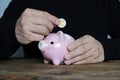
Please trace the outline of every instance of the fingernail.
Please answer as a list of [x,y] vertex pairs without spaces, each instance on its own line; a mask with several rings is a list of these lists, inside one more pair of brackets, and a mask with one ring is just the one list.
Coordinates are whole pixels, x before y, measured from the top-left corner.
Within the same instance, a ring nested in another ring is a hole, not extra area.
[[66,56],[65,54],[65,59],[68,60],[70,59],[70,55],[68,53]]
[[68,61],[63,62],[68,65],[71,64],[71,63],[72,62]]
[[69,45],[68,48],[68,50],[71,50],[69,51],[73,50],[74,47],[71,45]]
[[61,24],[60,23],[59,19],[57,19],[56,22],[57,25]]

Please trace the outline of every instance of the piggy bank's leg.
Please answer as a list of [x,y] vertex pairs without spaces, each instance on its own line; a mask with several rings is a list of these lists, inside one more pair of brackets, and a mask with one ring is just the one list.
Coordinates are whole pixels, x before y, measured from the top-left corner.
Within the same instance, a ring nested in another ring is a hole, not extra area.
[[53,62],[54,65],[59,65],[61,61],[57,59],[54,59]]
[[49,60],[45,59],[44,58],[44,63],[47,64],[49,63]]

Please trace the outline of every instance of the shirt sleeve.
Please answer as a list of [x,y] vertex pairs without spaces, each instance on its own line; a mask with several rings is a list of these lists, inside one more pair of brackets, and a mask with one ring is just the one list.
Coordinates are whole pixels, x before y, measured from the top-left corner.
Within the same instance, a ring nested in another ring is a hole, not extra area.
[[110,39],[104,40],[103,39],[99,41],[103,44],[103,45],[105,53],[105,61],[108,60],[120,60],[120,27],[119,29],[120,25],[120,4],[119,0],[111,0],[113,1],[111,7],[111,14],[110,12],[111,16],[110,23],[108,30],[108,34],[112,37]]
[[4,14],[2,18],[0,20],[0,29],[1,27],[0,32],[0,59],[2,59],[9,58],[20,46],[20,45],[17,40],[15,36],[15,25],[17,20],[21,14],[23,10],[23,7],[21,7],[22,5],[22,0],[12,0],[12,1],[9,5],[7,9],[6,9]]

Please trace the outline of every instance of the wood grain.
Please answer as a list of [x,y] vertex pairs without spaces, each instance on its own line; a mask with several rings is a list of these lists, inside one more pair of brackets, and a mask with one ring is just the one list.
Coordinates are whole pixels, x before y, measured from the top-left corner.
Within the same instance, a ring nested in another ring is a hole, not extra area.
[[79,65],[61,65],[57,66],[50,64],[46,64],[42,63],[39,59],[13,59],[9,60],[1,60],[0,63],[0,80],[120,80],[120,61],[112,61],[106,62],[95,64]]

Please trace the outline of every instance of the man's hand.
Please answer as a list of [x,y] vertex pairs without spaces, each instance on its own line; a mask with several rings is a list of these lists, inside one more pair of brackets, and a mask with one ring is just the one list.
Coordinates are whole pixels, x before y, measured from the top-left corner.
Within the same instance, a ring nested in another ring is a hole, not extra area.
[[94,63],[103,62],[104,58],[104,51],[101,43],[95,39],[91,36],[90,35],[86,35],[78,39],[74,42],[68,46],[68,50],[71,51],[69,53],[65,55],[65,64],[83,64]]
[[59,25],[59,19],[58,19],[54,16],[48,13],[49,12],[40,11],[32,9],[26,9],[22,14],[18,20],[17,21],[15,31],[16,37],[18,41],[22,44],[26,44],[30,43],[34,41],[39,41],[43,39],[44,37],[45,36],[49,34],[53,29],[55,26],[55,25]]

